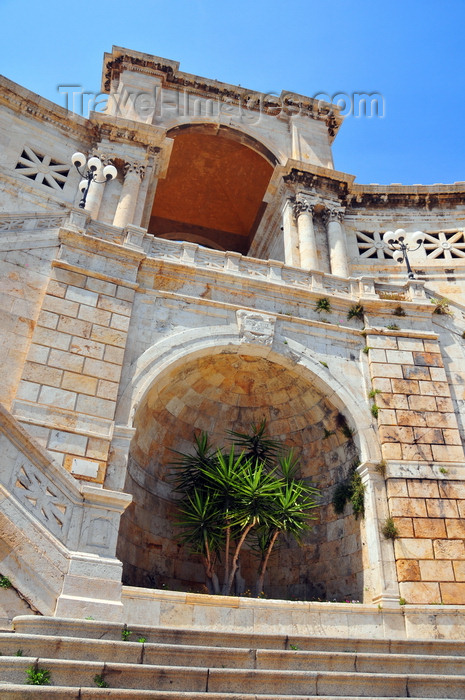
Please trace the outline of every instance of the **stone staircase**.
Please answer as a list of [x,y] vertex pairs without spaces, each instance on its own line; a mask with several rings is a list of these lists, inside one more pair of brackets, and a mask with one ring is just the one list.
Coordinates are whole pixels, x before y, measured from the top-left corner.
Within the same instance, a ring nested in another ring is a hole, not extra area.
[[[50,618],[38,616],[21,616],[14,619],[14,632],[0,632],[0,699],[35,698],[82,700],[87,698],[175,700],[179,699],[200,700],[293,700],[357,698],[465,698],[465,641],[432,640],[426,641],[371,639],[353,639],[255,634],[133,626],[129,629],[117,623]],[[49,670],[51,685],[25,685],[29,668]],[[105,683],[107,687],[97,687],[96,678]]]

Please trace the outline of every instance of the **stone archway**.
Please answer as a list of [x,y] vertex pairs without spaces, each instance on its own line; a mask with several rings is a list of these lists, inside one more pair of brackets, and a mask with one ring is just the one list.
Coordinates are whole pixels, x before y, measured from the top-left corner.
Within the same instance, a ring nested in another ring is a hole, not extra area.
[[[277,361],[239,347],[219,354],[203,353],[165,370],[150,387],[139,404],[134,417],[135,434],[131,446],[125,490],[133,494],[134,502],[122,518],[117,555],[124,565],[124,581],[130,585],[187,590],[203,590],[204,576],[202,564],[178,544],[175,523],[175,502],[169,478],[169,465],[174,459],[172,450],[187,451],[191,446],[194,431],[206,430],[216,444],[223,444],[227,429],[248,430],[251,423],[266,419],[271,433],[302,453],[303,476],[317,483],[322,493],[322,505],[313,531],[307,536],[303,547],[299,548],[292,542],[284,542],[270,564],[266,590],[271,597],[304,599],[362,599],[364,585],[363,524],[347,511],[343,516],[336,516],[331,505],[333,486],[345,477],[356,455],[356,448],[341,429],[340,412],[310,378]],[[249,588],[252,584],[255,563],[251,552],[245,552],[242,562],[242,573]]]
[[158,182],[147,231],[161,238],[171,238],[175,232],[177,239],[200,243],[214,248],[247,254],[256,231],[266,207],[265,195],[277,159],[262,144],[236,130],[209,124],[184,124],[168,131],[168,136],[174,140],[166,177]]

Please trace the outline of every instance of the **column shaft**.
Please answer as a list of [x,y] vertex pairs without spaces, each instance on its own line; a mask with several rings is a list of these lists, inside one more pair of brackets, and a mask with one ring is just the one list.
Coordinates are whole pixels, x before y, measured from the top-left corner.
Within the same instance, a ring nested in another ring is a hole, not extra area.
[[311,206],[305,211],[301,212],[297,220],[299,237],[300,257],[301,267],[306,269],[319,270],[318,262],[318,258],[316,241],[313,222],[313,207]]
[[126,164],[124,181],[120,197],[115,214],[113,225],[119,227],[123,228],[128,225],[133,223],[134,216],[136,209],[141,180],[145,169],[139,164]]
[[331,273],[335,275],[348,278],[349,274],[345,236],[341,223],[343,215],[343,210],[339,208],[328,209],[326,214],[327,222],[327,231],[330,259]]

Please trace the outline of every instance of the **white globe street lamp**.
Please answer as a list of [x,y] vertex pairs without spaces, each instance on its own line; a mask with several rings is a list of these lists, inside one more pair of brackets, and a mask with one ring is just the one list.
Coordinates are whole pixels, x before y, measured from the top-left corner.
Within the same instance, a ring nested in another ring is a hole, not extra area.
[[[102,162],[98,157],[94,156],[88,159],[86,166],[86,157],[83,153],[77,152],[73,154],[71,161],[83,179],[79,185],[79,189],[82,195],[79,205],[80,208],[84,208],[91,183],[103,184],[115,178],[118,173],[114,165],[106,165],[103,169],[102,174],[105,180],[97,180],[98,174],[102,168]],[[84,172],[80,171],[85,168]]]
[[393,257],[397,262],[401,263],[405,261],[407,267],[408,279],[415,279],[415,276],[411,268],[408,256],[408,252],[412,252],[418,249],[424,242],[425,235],[422,231],[411,232],[407,232],[403,229],[398,229],[394,232],[388,230],[383,236],[383,242],[390,250],[394,251]]

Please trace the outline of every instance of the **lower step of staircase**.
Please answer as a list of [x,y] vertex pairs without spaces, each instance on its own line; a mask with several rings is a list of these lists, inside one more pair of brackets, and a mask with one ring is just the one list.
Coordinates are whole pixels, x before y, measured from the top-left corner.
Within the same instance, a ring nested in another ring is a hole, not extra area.
[[[326,671],[299,671],[217,668],[120,663],[109,663],[43,658],[12,657],[1,657],[0,697],[3,699],[8,688],[5,684],[19,685],[26,682],[28,668],[48,669],[53,686],[65,686],[82,689],[94,687],[96,675],[104,680],[110,688],[136,691],[156,689],[170,697],[209,697],[222,695],[229,699],[263,697],[277,698],[334,696],[340,698],[394,697],[423,698],[465,698],[465,675],[408,674],[344,672]],[[238,695],[238,688],[247,692]]]
[[[112,700],[280,700],[280,695],[213,693],[198,693],[171,691],[144,690],[136,691],[130,689],[55,687],[9,685],[4,688],[0,686],[1,700],[17,700],[35,698],[46,700],[101,700],[107,699]],[[350,696],[318,695],[286,695],[284,700],[339,700],[343,697],[349,700]],[[408,696],[396,696],[385,696],[382,700],[408,700]],[[378,696],[363,696],[363,700],[379,700]],[[414,700],[441,700],[428,695],[428,698],[417,698]],[[450,697],[465,698],[462,694]]]

